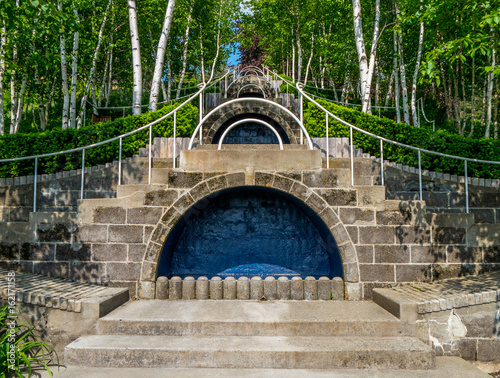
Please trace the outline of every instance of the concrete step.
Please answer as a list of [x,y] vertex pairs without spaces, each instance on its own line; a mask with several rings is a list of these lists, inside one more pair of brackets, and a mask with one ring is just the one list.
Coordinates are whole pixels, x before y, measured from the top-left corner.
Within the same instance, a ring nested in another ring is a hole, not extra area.
[[214,301],[193,300],[195,301],[138,301],[130,302],[99,320],[97,327],[100,334],[185,336],[190,335],[213,336],[397,336],[405,334],[398,319],[372,302],[359,302],[337,301],[333,302],[277,301],[244,301],[240,300]]
[[[302,378],[306,377],[315,378],[402,378],[441,378],[445,376],[456,378],[492,378],[489,374],[485,373],[459,357],[436,357],[436,369],[424,370],[407,370],[403,371],[394,369],[327,369],[238,369],[224,369],[182,368],[178,369],[170,368],[97,368],[78,366],[63,367],[59,369],[51,367],[54,377],[71,378],[110,378],[114,377],[127,378],[152,378],[165,377],[188,378],[195,377],[202,378],[225,377],[236,377],[245,378],[249,377],[276,378]],[[49,372],[34,370],[35,375],[39,373],[41,378],[50,378]]]
[[165,188],[165,185],[161,184],[153,184],[149,185],[145,184],[137,184],[135,185],[121,185],[117,186],[117,198],[120,198],[129,196],[134,194],[138,192],[147,192],[156,190],[160,190]]
[[184,337],[167,336],[97,335],[81,337],[65,348],[65,362],[69,365],[81,365],[99,367],[165,367],[188,368],[246,368],[269,369],[333,369],[337,368],[408,369],[433,369],[435,365],[435,353],[431,348],[416,338],[406,337],[383,338],[361,337],[328,337],[280,336],[276,337],[262,336],[188,336]]
[[[260,150],[279,150],[279,144],[223,144],[221,147],[222,150]],[[284,144],[283,146],[284,150],[308,150],[308,146],[305,144]],[[204,144],[196,146],[196,150],[218,150],[218,144]]]

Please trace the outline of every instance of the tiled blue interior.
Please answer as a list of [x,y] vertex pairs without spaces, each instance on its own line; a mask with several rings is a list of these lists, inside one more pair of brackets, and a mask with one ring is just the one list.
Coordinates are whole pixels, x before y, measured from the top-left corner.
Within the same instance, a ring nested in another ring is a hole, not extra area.
[[267,127],[261,124],[256,123],[248,122],[235,127],[228,132],[224,139],[223,144],[278,144],[278,139],[274,133]]
[[287,194],[273,189],[256,187],[241,187],[220,192],[197,203],[180,219],[171,232],[163,248],[158,271],[158,276],[208,276],[233,276],[237,278],[241,276],[289,276],[342,277],[342,266],[336,244],[324,222],[308,207],[295,198]]

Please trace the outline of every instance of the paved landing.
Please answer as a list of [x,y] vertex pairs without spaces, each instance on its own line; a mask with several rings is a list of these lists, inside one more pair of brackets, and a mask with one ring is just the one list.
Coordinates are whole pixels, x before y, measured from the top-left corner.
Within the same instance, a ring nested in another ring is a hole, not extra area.
[[[461,378],[487,378],[492,377],[459,357],[436,357],[436,369],[430,370],[378,370],[344,369],[323,370],[303,369],[294,370],[288,369],[185,369],[155,368],[96,368],[71,366],[67,367],[61,367],[59,371],[55,370],[54,377],[59,378],[149,378],[169,377],[184,378],[194,377],[201,378],[226,377],[236,377],[245,378],[249,377],[290,378],[328,378],[332,377],[341,378],[438,378],[446,377]],[[33,377],[48,378],[50,374],[46,372],[36,371]]]
[[500,271],[496,271],[475,276],[470,276],[443,280],[430,283],[417,283],[390,289],[380,289],[381,292],[390,292],[391,296],[395,295],[417,304],[419,314],[434,312],[495,302],[500,301]]
[[15,294],[16,302],[41,306],[59,309],[66,311],[81,312],[83,302],[101,302],[105,300],[116,296],[123,295],[126,289],[116,288],[112,288],[84,283],[67,281],[29,273],[15,272],[14,276],[14,280],[9,282],[9,274],[14,272],[0,268],[0,298],[6,298],[10,295]]

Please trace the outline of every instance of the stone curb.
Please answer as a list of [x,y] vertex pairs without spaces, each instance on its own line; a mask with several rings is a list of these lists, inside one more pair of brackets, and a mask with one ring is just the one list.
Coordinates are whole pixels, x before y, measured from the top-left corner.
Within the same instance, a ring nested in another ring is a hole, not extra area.
[[233,277],[227,277],[223,280],[217,276],[210,279],[203,277],[195,278],[190,276],[183,279],[177,276],[169,278],[162,276],[156,280],[155,299],[186,300],[205,300],[209,299],[218,300],[222,299],[231,300],[237,299],[242,300],[344,300],[344,282],[339,276],[332,279],[323,276],[318,279],[310,277],[304,279],[294,276],[291,280],[287,277],[279,277],[276,281],[275,277],[270,276],[263,279],[259,277],[241,277],[237,279]]

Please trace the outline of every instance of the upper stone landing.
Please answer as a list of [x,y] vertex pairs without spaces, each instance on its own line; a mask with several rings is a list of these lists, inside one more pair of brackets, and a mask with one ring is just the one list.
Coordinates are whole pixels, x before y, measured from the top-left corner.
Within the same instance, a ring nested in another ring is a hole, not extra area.
[[266,76],[250,75],[243,75],[234,80],[226,91],[226,99],[217,107],[209,111],[200,123],[197,130],[201,132],[201,144],[194,149],[188,149],[181,152],[180,168],[185,171],[225,172],[240,171],[255,169],[269,171],[292,170],[314,170],[321,169],[321,151],[313,149],[313,145],[301,121],[291,108],[283,106],[278,90],[279,86],[276,80],[270,81]]

